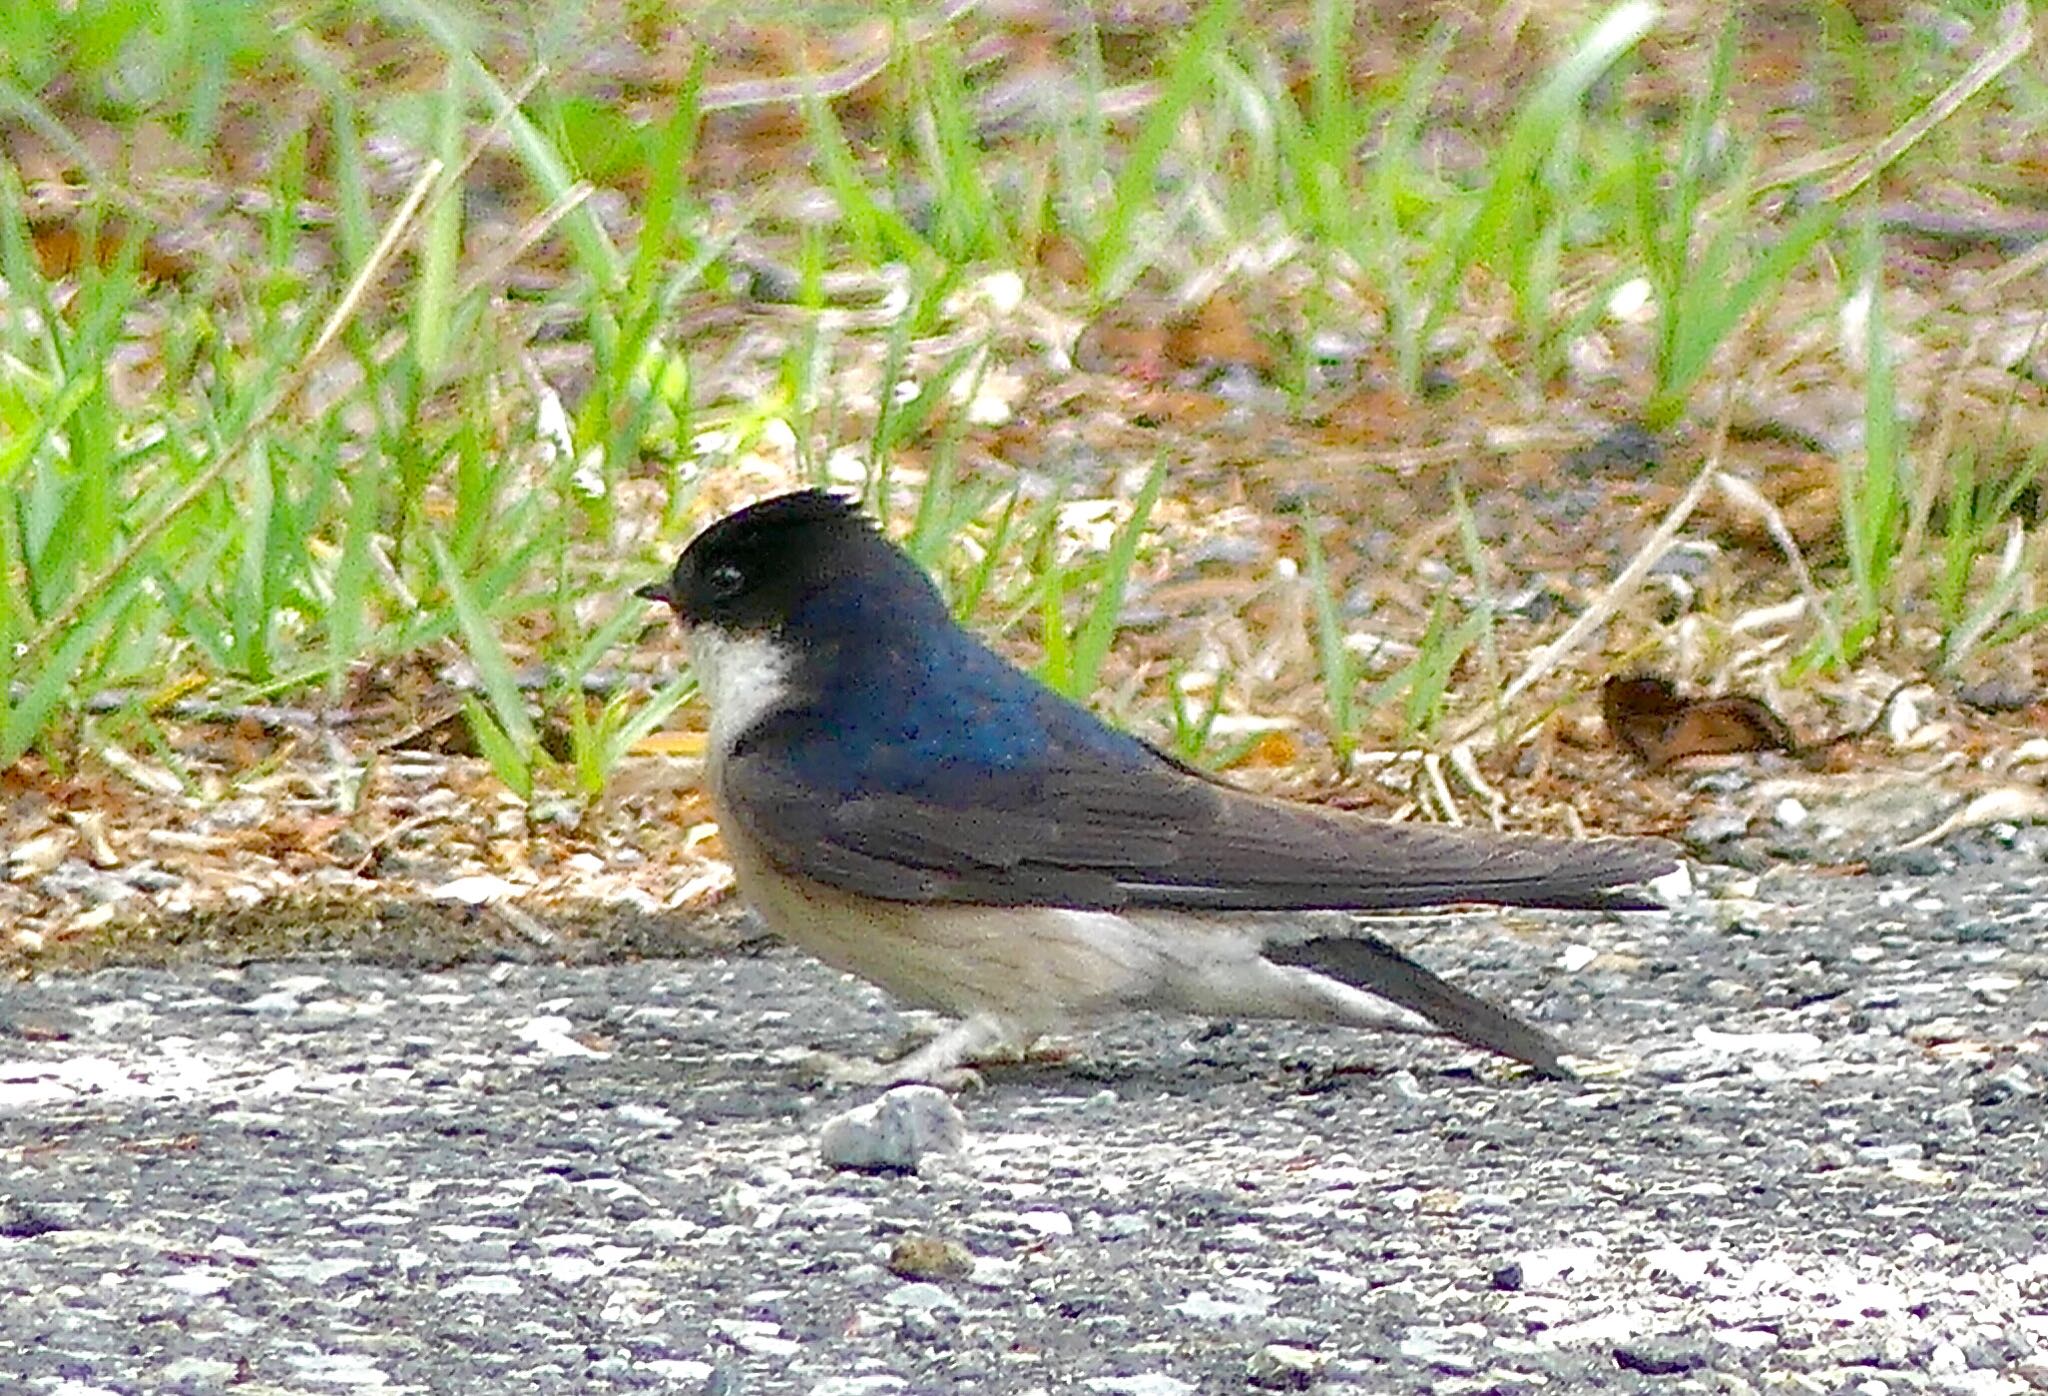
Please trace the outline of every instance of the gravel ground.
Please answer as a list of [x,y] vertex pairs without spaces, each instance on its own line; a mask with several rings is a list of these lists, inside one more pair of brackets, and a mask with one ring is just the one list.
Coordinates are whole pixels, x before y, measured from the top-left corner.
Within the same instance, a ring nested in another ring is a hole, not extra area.
[[105,971],[15,985],[0,1004],[0,1391],[29,1393],[336,1392],[1225,1392],[1257,1387],[1385,1392],[1694,1391],[2006,1393],[2048,1389],[2048,840],[1932,851],[1890,876],[1769,875],[1751,897],[1726,886],[1669,915],[1400,921],[1393,933],[1437,966],[1519,1005],[1605,1062],[1584,1084],[1535,1082],[1445,1043],[1372,1040],[1331,1030],[1142,1019],[1073,1043],[1068,1057],[1001,1070],[963,1098],[965,1146],[909,1175],[833,1172],[818,1159],[820,1127],[876,1093],[823,1082],[814,1050],[865,1056],[899,1045],[905,1023],[878,994],[787,953],[577,966],[508,962],[421,973],[345,959]]

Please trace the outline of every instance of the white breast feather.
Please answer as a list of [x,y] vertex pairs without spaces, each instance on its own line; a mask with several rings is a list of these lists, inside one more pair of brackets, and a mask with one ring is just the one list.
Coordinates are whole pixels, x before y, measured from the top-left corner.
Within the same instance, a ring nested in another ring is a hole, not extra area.
[[703,698],[710,708],[710,728],[707,739],[708,759],[714,776],[739,737],[753,724],[786,700],[792,659],[786,647],[766,637],[733,634],[701,626],[689,635],[689,648]]

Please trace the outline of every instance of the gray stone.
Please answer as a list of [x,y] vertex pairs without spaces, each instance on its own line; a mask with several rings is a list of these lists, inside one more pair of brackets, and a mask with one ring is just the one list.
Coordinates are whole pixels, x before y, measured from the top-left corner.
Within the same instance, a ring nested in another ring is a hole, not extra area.
[[884,1297],[884,1303],[893,1307],[929,1313],[941,1311],[958,1311],[960,1305],[955,1297],[939,1285],[923,1281],[916,1281],[899,1286]]
[[946,1093],[928,1085],[897,1086],[875,1101],[828,1119],[819,1134],[820,1157],[830,1167],[868,1172],[912,1172],[932,1154],[958,1152],[965,1140],[965,1119]]
[[1305,1390],[1313,1383],[1324,1364],[1320,1354],[1312,1350],[1279,1343],[1270,1343],[1255,1351],[1246,1363],[1246,1378],[1251,1385],[1270,1390]]

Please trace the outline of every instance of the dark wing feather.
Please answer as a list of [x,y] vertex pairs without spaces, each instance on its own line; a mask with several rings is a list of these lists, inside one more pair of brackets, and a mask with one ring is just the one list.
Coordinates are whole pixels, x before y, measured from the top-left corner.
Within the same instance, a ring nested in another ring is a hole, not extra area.
[[962,787],[972,802],[908,793],[833,799],[804,781],[774,745],[741,746],[728,762],[720,785],[730,815],[781,867],[843,890],[906,902],[1202,910],[1381,910],[1473,902],[1549,908],[1643,908],[1654,904],[1610,890],[1659,875],[1674,866],[1668,846],[1650,839],[1582,842],[1373,821],[1354,814],[1260,797],[1217,784],[1162,757],[1140,769],[1110,767],[1086,758],[1037,764],[1021,772],[979,773]]

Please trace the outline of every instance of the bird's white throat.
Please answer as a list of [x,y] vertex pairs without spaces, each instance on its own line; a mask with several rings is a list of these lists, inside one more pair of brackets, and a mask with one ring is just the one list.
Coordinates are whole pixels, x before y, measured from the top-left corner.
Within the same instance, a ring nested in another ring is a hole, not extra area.
[[738,634],[700,625],[688,633],[688,646],[702,695],[710,710],[708,754],[713,761],[721,763],[739,737],[761,718],[785,701],[793,658],[787,648],[764,636]]

